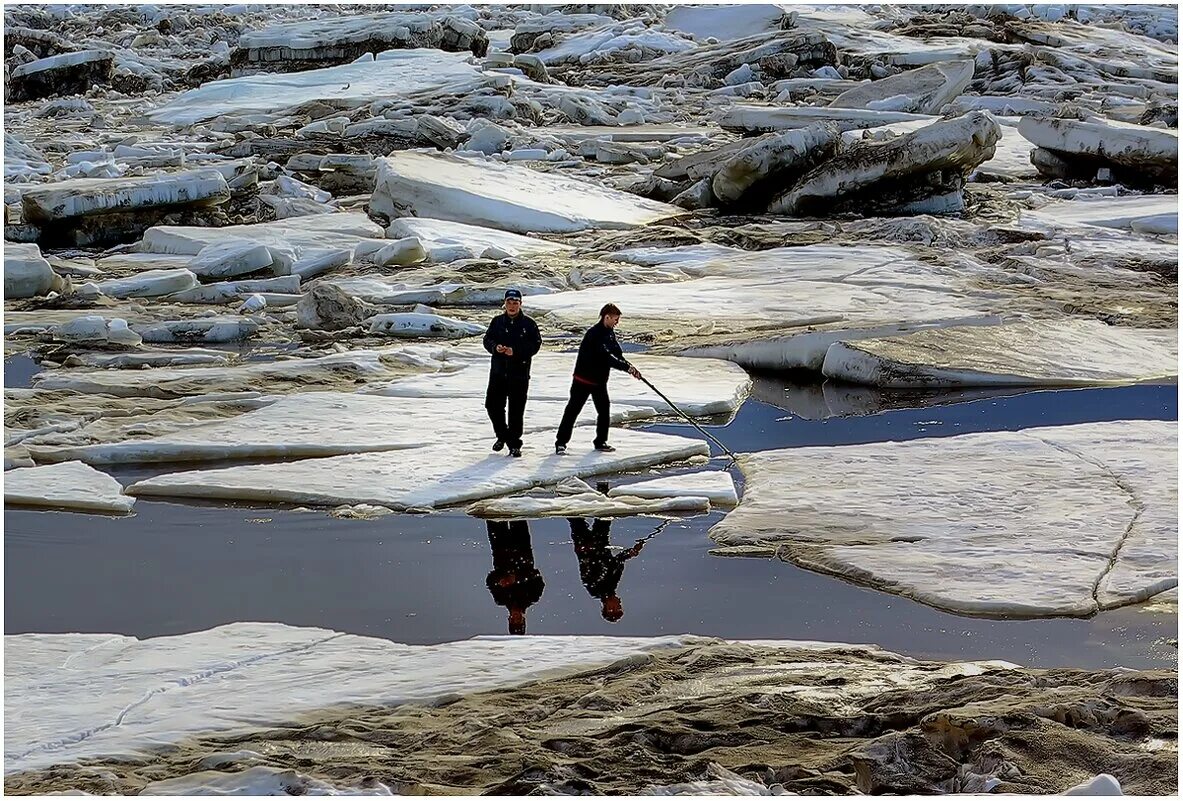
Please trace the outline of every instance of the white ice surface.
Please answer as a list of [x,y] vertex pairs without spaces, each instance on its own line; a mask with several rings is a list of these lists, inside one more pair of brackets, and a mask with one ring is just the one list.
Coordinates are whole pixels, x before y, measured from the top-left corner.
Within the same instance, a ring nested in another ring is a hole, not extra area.
[[826,377],[850,383],[899,388],[939,386],[1047,386],[1090,385],[1129,382],[1175,376],[1178,372],[1177,330],[1125,328],[1087,319],[1012,323],[995,326],[974,326],[933,329],[896,337],[833,343],[828,350],[821,370]]
[[492,78],[469,63],[469,54],[449,53],[428,49],[386,51],[373,61],[292,73],[253,75],[210,82],[184,93],[148,114],[153,122],[184,126],[225,116],[279,112],[312,101],[342,102],[359,106],[383,99],[413,99],[446,92],[460,95],[492,83]]
[[392,218],[410,216],[445,219],[521,233],[540,232],[570,232],[593,228],[629,228],[684,214],[685,210],[576,178],[493,161],[477,161],[444,154],[402,150],[380,160],[371,209]]
[[150,176],[119,178],[82,178],[60,181],[32,189],[22,195],[22,207],[25,220],[34,223],[58,222],[84,216],[114,212],[133,212],[139,209],[196,204],[200,205],[221,203],[229,198],[229,189],[221,171],[205,169],[178,173],[162,173]]
[[616,453],[603,453],[575,446],[563,457],[553,453],[549,431],[534,438],[544,443],[540,448],[524,450],[522,459],[490,452],[488,437],[475,441],[450,443],[394,452],[350,455],[277,464],[174,473],[142,480],[128,489],[135,494],[336,506],[342,504],[370,503],[398,510],[437,508],[521,491],[556,483],[568,477],[623,472],[710,454],[707,445],[700,440],[622,429],[611,434]]
[[186,267],[197,276],[204,279],[232,277],[251,273],[270,268],[273,262],[273,256],[266,246],[255,241],[243,239],[230,239],[206,246],[187,263]]
[[197,277],[187,269],[169,269],[165,270],[148,270],[126,278],[104,280],[96,284],[104,295],[115,298],[144,297],[154,297],[173,294],[194,288],[198,285]]
[[378,314],[366,320],[369,333],[395,337],[423,337],[460,338],[481,335],[486,331],[484,326],[430,313],[410,312]]
[[712,37],[720,41],[743,38],[780,28],[787,17],[787,8],[777,4],[753,4],[739,5],[731,4],[691,5],[675,6],[666,15],[663,28],[688,34],[700,40]]
[[974,61],[963,60],[933,64],[863,84],[844,92],[831,102],[830,108],[876,108],[872,104],[902,95],[906,101],[902,106],[892,110],[921,114],[936,114],[968,86],[974,75]]
[[1028,116],[1019,123],[1019,132],[1032,143],[1040,147],[1074,154],[1089,155],[1133,167],[1147,161],[1177,163],[1179,142],[1177,131],[1097,119],[1083,120]]
[[212,316],[186,320],[174,320],[133,326],[133,330],[141,336],[145,342],[158,343],[202,342],[206,344],[240,342],[253,336],[259,328],[258,323],[242,317],[220,316]]
[[706,497],[689,495],[678,497],[647,498],[635,496],[608,497],[594,491],[582,494],[551,497],[520,496],[482,500],[468,507],[467,514],[484,518],[503,518],[532,519],[540,517],[594,517],[598,518],[696,513],[710,512],[711,501]]
[[[1173,233],[1178,233],[1179,195],[1146,194],[1120,197],[1107,197],[1053,201],[1034,211],[1020,213],[1020,223],[1031,224],[1043,230],[1077,226],[1095,226],[1105,228],[1128,229],[1144,221],[1174,219]],[[1172,230],[1168,225],[1167,232]]]
[[733,105],[720,115],[719,122],[725,128],[740,130],[750,133],[779,131],[806,127],[814,123],[832,122],[843,131],[877,127],[894,123],[909,122],[933,122],[932,116],[904,112],[828,107],[799,106],[794,107],[743,105]]
[[[493,433],[482,401],[474,398],[443,398],[387,397],[339,392],[306,392],[283,397],[271,404],[236,417],[185,427],[170,433],[150,438],[88,445],[54,446],[28,445],[35,459],[48,462],[77,459],[92,465],[242,459],[305,458],[424,447],[442,442],[491,442]],[[561,418],[565,402],[529,398],[525,419],[525,436],[554,427]],[[611,422],[633,422],[653,417],[654,410],[615,402]],[[589,403],[576,423],[580,425],[594,424],[594,409]]]
[[196,256],[206,246],[231,240],[246,240],[277,248],[289,247],[297,251],[322,249],[353,248],[364,239],[384,239],[384,230],[361,212],[321,215],[263,223],[218,227],[155,226],[146,231],[139,250],[149,253]]
[[498,229],[446,220],[417,217],[404,217],[393,220],[387,231],[387,238],[417,237],[431,256],[431,261],[441,261],[435,254],[457,249],[471,253],[473,257],[479,257],[491,247],[512,256],[520,256],[535,253],[565,251],[570,250],[569,246],[533,237],[523,236]]
[[4,472],[3,480],[5,504],[64,509],[80,512],[115,514],[126,514],[130,512],[135,499],[123,494],[120,483],[108,475],[80,462],[73,461],[57,464],[15,469]]
[[712,530],[711,537],[722,545],[749,545],[779,549],[780,558],[964,615],[1085,616],[1102,609],[1138,602],[1178,585],[1177,423],[1161,421],[1117,421],[848,446],[786,449],[746,455],[739,458],[746,480],[743,502]]
[[53,328],[53,339],[64,342],[83,343],[93,345],[119,345],[132,347],[140,345],[143,340],[141,335],[130,329],[126,321],[121,318],[107,319],[100,315],[83,315]]
[[296,628],[274,623],[237,623],[201,632],[142,640],[114,634],[26,634],[5,636],[5,773],[10,773],[95,757],[136,756],[196,734],[248,731],[298,720],[301,714],[335,706],[374,706],[425,703],[450,694],[504,687],[684,644],[688,638],[538,637],[484,637],[441,645],[415,646],[312,628]]
[[609,497],[626,496],[646,498],[706,497],[714,506],[735,506],[739,501],[732,476],[728,472],[718,471],[702,471],[646,480],[634,483],[614,486],[608,492]]
[[55,282],[55,275],[48,261],[42,257],[39,247],[35,244],[25,244],[5,241],[3,248],[4,298],[9,299],[27,298],[47,294]]
[[347,786],[343,784],[333,784],[290,770],[285,770],[264,766],[253,766],[237,772],[199,771],[168,779],[148,783],[139,794],[147,797],[158,796],[315,796],[358,795],[381,796],[393,795],[389,787],[374,780],[362,786]]

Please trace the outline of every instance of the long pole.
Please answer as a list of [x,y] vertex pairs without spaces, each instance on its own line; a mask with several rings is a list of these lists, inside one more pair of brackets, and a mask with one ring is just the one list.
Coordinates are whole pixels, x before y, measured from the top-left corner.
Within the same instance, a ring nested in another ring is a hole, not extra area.
[[652,390],[676,412],[722,450],[733,461],[737,461],[737,457],[722,443],[677,406],[674,402],[652,384],[648,379],[641,376],[640,380]]

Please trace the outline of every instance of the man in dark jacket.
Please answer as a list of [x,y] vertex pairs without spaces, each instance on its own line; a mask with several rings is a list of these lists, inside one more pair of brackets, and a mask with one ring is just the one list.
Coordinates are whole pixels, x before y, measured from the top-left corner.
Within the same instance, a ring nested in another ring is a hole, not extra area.
[[526,631],[526,609],[540,599],[545,585],[543,578],[535,566],[529,529],[527,521],[486,521],[494,568],[487,574],[486,585],[495,602],[508,609],[508,630],[511,635],[524,635]]
[[[491,355],[491,365],[485,405],[494,429],[496,440],[492,449],[499,452],[508,443],[510,456],[520,457],[525,408],[529,385],[531,360],[541,347],[541,335],[535,322],[521,311],[522,297],[518,290],[510,289],[505,292],[505,312],[492,320],[483,340],[484,347]],[[505,414],[508,400],[508,420]]]
[[578,560],[581,580],[589,594],[600,601],[602,618],[610,622],[616,622],[623,617],[623,611],[617,588],[622,576],[625,562],[638,555],[643,547],[643,541],[639,541],[630,548],[614,554],[611,549],[610,534],[611,520],[596,519],[590,527],[584,518],[568,518],[575,553]]
[[577,356],[569,398],[556,438],[556,454],[563,454],[572,435],[573,427],[589,396],[593,399],[597,413],[596,436],[593,444],[597,451],[611,452],[616,449],[607,443],[610,415],[610,401],[607,384],[611,369],[626,371],[636,379],[641,379],[641,373],[624,358],[614,332],[621,316],[621,309],[610,303],[601,308],[600,321],[585,333]]

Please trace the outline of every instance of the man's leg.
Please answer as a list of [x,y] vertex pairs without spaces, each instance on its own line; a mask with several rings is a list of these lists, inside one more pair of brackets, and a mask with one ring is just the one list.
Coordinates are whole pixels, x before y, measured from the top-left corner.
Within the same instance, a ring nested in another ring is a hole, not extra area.
[[607,443],[610,417],[610,400],[606,383],[595,387],[591,395],[597,412],[596,435],[594,445],[599,446]]
[[508,441],[508,434],[505,416],[507,396],[507,383],[504,377],[498,376],[490,376],[486,395],[485,406],[492,424],[497,440]]
[[509,384],[508,399],[507,443],[511,449],[520,449],[522,445],[522,435],[524,427],[524,411],[528,397],[529,378],[524,379],[511,379]]
[[575,422],[583,408],[591,391],[591,387],[578,381],[573,381],[570,391],[570,397],[561,422],[556,439],[556,446],[565,446],[570,440]]

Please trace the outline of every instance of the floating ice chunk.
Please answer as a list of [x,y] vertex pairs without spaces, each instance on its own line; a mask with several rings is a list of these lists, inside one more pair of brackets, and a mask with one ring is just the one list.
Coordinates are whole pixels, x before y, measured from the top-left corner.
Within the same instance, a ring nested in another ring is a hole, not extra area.
[[243,239],[230,239],[208,245],[204,248],[188,262],[187,269],[200,278],[223,278],[248,274],[270,268],[273,262],[272,254],[265,245]]
[[120,484],[108,475],[80,462],[66,462],[59,464],[9,470],[4,473],[4,504],[64,509],[81,512],[116,514],[130,514],[135,499],[124,495]]
[[5,241],[4,246],[4,298],[9,299],[27,298],[46,294],[60,282],[36,244],[25,244]]
[[688,34],[696,39],[714,38],[719,41],[739,39],[787,27],[789,13],[784,7],[774,4],[746,4],[742,5],[696,5],[674,6],[666,15],[663,28]]
[[391,218],[406,216],[438,218],[519,232],[570,232],[593,228],[629,228],[684,213],[681,209],[573,178],[494,162],[479,162],[437,153],[402,151],[379,161],[378,178],[370,208]]
[[409,312],[411,313],[392,313],[375,315],[367,320],[370,333],[398,337],[435,337],[452,338],[474,336],[484,334],[485,326],[466,322],[435,314]]
[[233,317],[205,317],[197,319],[169,321],[145,325],[134,326],[134,330],[148,343],[169,343],[192,342],[217,343],[240,342],[253,336],[259,328],[258,324],[250,320]]
[[199,285],[196,276],[187,269],[170,269],[166,270],[150,270],[142,272],[132,277],[102,281],[97,284],[100,291],[105,295],[116,298],[141,297],[151,297],[169,295],[191,289]]
[[[343,706],[394,706],[407,703],[427,703],[450,694],[512,686],[543,677],[609,664],[620,659],[684,646],[693,638],[560,637],[480,638],[440,645],[407,645],[315,628],[296,628],[274,623],[237,623],[201,632],[142,640],[112,634],[27,634],[6,636],[5,769],[13,773],[95,757],[145,757],[165,745],[210,732],[243,733],[290,722],[304,712]],[[94,691],[78,694],[79,683]]]
[[[629,359],[682,410],[691,415],[732,414],[742,403],[751,387],[746,371],[726,362],[713,360],[693,361],[679,357],[640,355],[629,354]],[[488,360],[483,351],[466,350],[468,363],[461,369],[450,372],[411,376],[380,387],[372,387],[366,391],[393,397],[415,397],[426,398],[455,397],[484,398],[488,378]],[[531,401],[543,399],[565,401],[568,397],[575,354],[539,353],[531,363]],[[673,413],[669,406],[642,383],[622,373],[610,382],[609,389],[614,403],[653,408],[662,413]]]
[[460,247],[478,255],[492,248],[496,248],[514,257],[535,253],[569,251],[570,246],[533,237],[524,236],[497,229],[451,221],[418,217],[406,217],[393,220],[386,232],[388,238],[416,237],[431,255],[431,261],[438,263],[442,260],[437,256],[446,248]]
[[931,329],[902,336],[835,343],[829,347],[821,370],[826,377],[851,383],[898,388],[913,388],[937,386],[1055,386],[1113,384],[1169,377],[1178,374],[1177,332],[1173,330],[1141,329],[1107,325],[1095,320],[1064,320]]
[[877,110],[907,112],[922,114],[938,114],[944,106],[963,92],[974,78],[975,65],[973,60],[961,60],[931,64],[917,69],[905,71],[883,79],[862,84],[842,93],[829,104],[832,108],[872,108]]
[[128,489],[138,495],[227,499],[334,506],[344,504],[371,503],[402,511],[437,508],[518,492],[558,482],[569,477],[621,472],[710,454],[707,445],[699,440],[622,429],[613,433],[614,454],[573,449],[565,456],[555,455],[548,443],[553,441],[548,431],[538,438],[549,446],[540,452],[525,450],[523,458],[511,459],[489,452],[486,440],[411,449],[394,453],[361,454],[266,465],[174,473],[143,480]]
[[594,491],[588,493],[547,498],[524,496],[483,500],[468,507],[467,513],[477,517],[531,519],[541,517],[594,517],[598,518],[695,513],[706,513],[710,511],[710,500],[704,497],[686,496],[671,498],[645,498],[627,495],[608,497]]
[[[417,398],[395,398],[340,392],[306,392],[282,398],[266,406],[229,419],[208,422],[150,438],[97,444],[29,446],[35,459],[52,462],[77,459],[93,465],[244,459],[307,458],[418,448],[439,438],[454,437],[458,442],[485,441],[492,434],[483,402],[468,398],[435,398],[426,402]],[[565,402],[530,399],[525,430],[527,434],[551,427],[561,418]],[[643,420],[654,417],[654,410],[614,402],[611,422]],[[594,423],[594,410],[586,409],[579,419],[580,426]]]
[[740,456],[746,482],[743,502],[710,532],[718,544],[774,547],[783,559],[961,614],[1011,617],[1087,616],[1101,609],[1139,602],[1178,584],[1177,422],[1121,421],[849,446],[787,449]]
[[314,101],[322,101],[349,106],[361,106],[385,99],[425,98],[434,94],[462,95],[491,84],[492,78],[471,64],[467,54],[445,53],[438,50],[385,51],[376,61],[284,74],[260,74],[211,82],[186,92],[147,114],[153,122],[184,126],[227,116],[279,112]]
[[348,787],[331,784],[297,772],[264,766],[254,766],[238,772],[200,771],[148,783],[140,793],[149,796],[239,795],[254,796],[348,796],[353,795],[386,796],[393,795],[389,787],[375,780],[370,780],[357,787]]
[[649,498],[706,497],[712,505],[734,507],[739,501],[731,474],[721,471],[704,471],[664,477],[613,487],[608,492],[609,497],[626,496]]
[[116,212],[132,212],[144,209],[215,205],[225,202],[230,196],[228,185],[221,172],[211,169],[176,173],[164,173],[151,176],[102,179],[74,179],[57,182],[29,190],[22,195],[22,212],[24,221],[37,224],[59,223],[83,216]]
[[120,318],[107,319],[99,315],[86,315],[72,320],[53,329],[53,338],[59,341],[100,345],[109,344],[136,347],[142,343],[141,335],[130,329],[126,321]]

